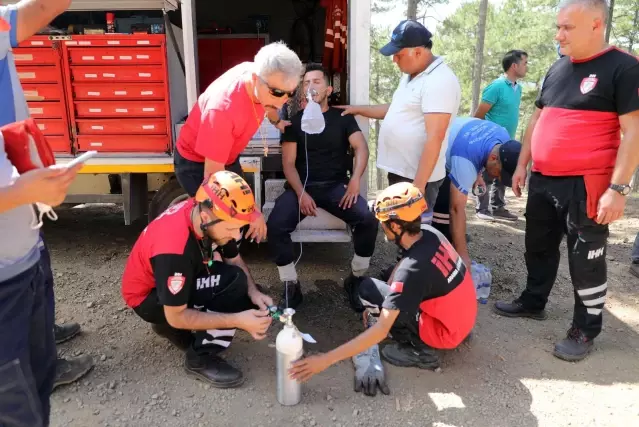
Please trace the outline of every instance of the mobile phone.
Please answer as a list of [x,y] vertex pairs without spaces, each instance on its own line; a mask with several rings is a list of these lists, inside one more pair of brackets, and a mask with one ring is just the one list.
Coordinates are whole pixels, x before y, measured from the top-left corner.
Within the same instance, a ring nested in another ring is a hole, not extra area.
[[79,156],[68,163],[64,165],[64,167],[71,168],[79,164],[84,163],[88,160],[98,154],[98,152],[94,150],[93,151],[89,151]]

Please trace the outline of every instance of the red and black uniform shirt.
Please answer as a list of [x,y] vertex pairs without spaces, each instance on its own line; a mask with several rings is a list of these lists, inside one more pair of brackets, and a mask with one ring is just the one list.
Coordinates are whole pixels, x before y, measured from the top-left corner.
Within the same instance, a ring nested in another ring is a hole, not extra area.
[[[132,308],[139,306],[156,287],[159,304],[169,306],[179,306],[188,305],[196,288],[197,281],[216,280],[217,277],[212,270],[210,275],[204,262],[200,243],[193,230],[191,216],[195,205],[192,198],[171,207],[149,224],[135,243],[124,270],[122,282],[122,295],[127,305]],[[218,249],[223,258],[233,258],[239,254],[235,240],[230,243]]]
[[611,47],[592,57],[584,60],[573,60],[567,56],[556,61],[549,69],[535,104],[542,112],[534,129],[531,146],[534,171],[550,176],[574,176],[605,175],[611,173],[614,168],[620,140],[619,116],[639,110],[639,59],[615,48]]
[[422,225],[423,236],[408,249],[394,273],[391,284],[391,292],[384,301],[382,307],[391,310],[399,310],[417,318],[419,325],[419,335],[426,344],[436,348],[454,348],[465,339],[475,324],[477,309],[476,295],[471,275],[458,254],[444,235],[432,227]]

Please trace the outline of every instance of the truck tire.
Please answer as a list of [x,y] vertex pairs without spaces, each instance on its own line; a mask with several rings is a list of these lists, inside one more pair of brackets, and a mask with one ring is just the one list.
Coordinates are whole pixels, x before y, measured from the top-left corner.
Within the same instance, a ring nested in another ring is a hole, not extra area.
[[189,197],[186,192],[180,185],[176,178],[172,178],[163,185],[156,193],[150,203],[148,217],[150,223],[168,208],[173,205],[182,201]]

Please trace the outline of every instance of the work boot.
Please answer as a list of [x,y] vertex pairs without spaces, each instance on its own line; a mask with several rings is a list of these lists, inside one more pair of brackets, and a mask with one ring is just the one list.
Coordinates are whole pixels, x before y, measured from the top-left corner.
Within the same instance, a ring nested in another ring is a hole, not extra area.
[[53,388],[54,389],[59,386],[70,384],[78,380],[89,372],[93,368],[94,364],[92,358],[86,354],[78,357],[69,359],[57,358],[56,365],[56,373]]
[[494,219],[504,220],[511,221],[516,221],[518,220],[518,216],[514,214],[509,211],[505,207],[501,207],[499,208],[494,208],[492,211],[492,215]]
[[348,299],[350,306],[354,310],[358,313],[362,313],[364,309],[359,296],[359,287],[363,277],[356,277],[351,273],[344,281],[343,287]]
[[284,289],[281,296],[281,300],[277,307],[281,310],[283,310],[286,308],[291,308],[295,309],[302,304],[303,300],[303,295],[301,290],[301,286],[299,281],[285,281],[284,284]]
[[567,361],[580,361],[586,357],[593,347],[593,341],[588,339],[579,329],[573,327],[569,329],[566,338],[556,344],[554,350],[553,355],[560,359]]
[[440,365],[439,358],[434,349],[429,347],[424,344],[418,348],[411,344],[394,342],[382,348],[381,355],[386,361],[393,365],[401,367],[416,367],[423,369],[436,370]]
[[477,210],[476,213],[476,217],[479,219],[488,221],[492,221],[495,219],[494,218],[491,212],[487,210],[481,209],[483,210]]
[[526,317],[531,318],[537,320],[543,320],[547,319],[547,313],[543,310],[530,310],[524,307],[518,299],[510,303],[509,302],[499,301],[494,304],[493,310],[496,314],[507,317]]
[[193,335],[191,331],[176,329],[167,324],[152,324],[152,330],[158,335],[169,340],[173,345],[182,350],[186,350],[191,344],[193,339]]
[[637,263],[633,262],[630,266],[629,269],[630,273],[639,278],[639,263]]
[[241,371],[232,366],[222,358],[214,354],[204,353],[199,354],[194,351],[189,349],[185,355],[185,361],[184,368],[188,375],[196,379],[207,382],[217,388],[231,388],[240,386],[244,381],[244,377]]
[[66,324],[61,324],[63,325],[54,324],[55,343],[58,344],[65,342],[73,338],[79,334],[81,330],[81,326],[77,323],[70,323]]

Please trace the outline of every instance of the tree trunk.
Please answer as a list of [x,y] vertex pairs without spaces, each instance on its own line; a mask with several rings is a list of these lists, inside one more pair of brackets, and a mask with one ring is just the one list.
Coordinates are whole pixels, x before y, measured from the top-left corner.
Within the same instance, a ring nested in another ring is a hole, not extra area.
[[417,12],[419,0],[408,0],[407,3],[407,19],[416,20],[417,20]]
[[635,43],[636,29],[638,28],[639,22],[639,4],[638,4],[635,10],[635,14],[633,20],[633,30],[630,35],[628,39],[628,51],[631,55],[633,52],[633,48]]
[[606,43],[608,43],[610,38],[612,27],[613,16],[614,10],[615,0],[610,0],[609,12],[609,16],[607,24],[605,39],[606,39]]
[[481,0],[479,7],[479,16],[476,45],[475,50],[475,60],[473,74],[472,99],[471,116],[475,112],[479,103],[479,98],[481,83],[482,82],[484,51],[484,46],[486,25],[486,21],[488,4],[488,0]]

